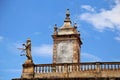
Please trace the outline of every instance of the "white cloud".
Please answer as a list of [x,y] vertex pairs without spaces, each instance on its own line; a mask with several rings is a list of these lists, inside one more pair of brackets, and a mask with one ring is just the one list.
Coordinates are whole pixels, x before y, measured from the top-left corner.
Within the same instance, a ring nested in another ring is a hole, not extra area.
[[18,73],[22,72],[22,69],[7,69],[3,71],[14,73]]
[[2,38],[4,37],[0,36],[0,42],[4,39]]
[[42,33],[38,32],[34,32],[33,35],[40,35]]
[[118,36],[114,37],[114,39],[120,42],[120,32],[117,33]]
[[120,36],[118,36],[114,38],[115,40],[120,41]]
[[12,44],[17,48],[19,48],[24,47],[22,45],[23,43],[18,41],[18,42]]
[[89,13],[91,12],[84,13],[80,15],[80,19],[86,21],[91,24],[97,29],[101,31],[107,29],[105,28],[109,29],[114,30],[116,29],[120,31],[120,17],[119,19],[120,13],[120,0],[115,0],[115,4],[117,4],[113,6],[111,10],[107,10],[105,9],[98,13],[94,12],[96,13]]
[[17,49],[20,48],[25,48],[22,46],[23,42],[19,41],[18,41],[10,44],[8,44],[8,50],[12,52],[13,53],[18,54],[20,54],[24,51]]
[[44,44],[44,45],[32,47],[32,53],[38,56],[48,56],[52,55],[53,46],[49,44]]
[[96,10],[94,8],[89,5],[83,5],[80,7],[88,11],[94,12]]
[[[32,49],[32,55],[37,56],[52,56],[53,52],[53,45],[49,44],[44,44],[40,46],[33,46]],[[100,58],[94,55],[87,53],[82,53],[81,56],[82,61],[102,61]],[[22,48],[22,44],[21,46],[22,42],[16,42],[18,43],[13,43],[10,49],[11,50],[15,53],[19,53],[22,52],[16,49],[18,48]]]
[[[31,46],[32,48],[31,52],[32,50],[32,55],[39,56],[48,56],[52,55],[53,51],[52,53],[53,47],[53,46],[49,44],[44,44],[40,46]],[[24,46],[22,46],[23,42],[19,41],[18,42],[12,43],[8,45],[8,49],[13,53],[18,54],[25,54],[25,51],[21,49],[24,49]]]
[[[53,52],[53,46],[49,44],[45,44],[40,46],[34,47],[32,47],[32,54],[36,55],[37,56],[52,56]],[[82,53],[81,55],[82,61],[102,61],[101,58],[98,57],[94,55],[87,53]]]
[[92,62],[95,61],[93,62],[102,61],[102,59],[96,56],[89,53],[81,53],[81,61],[85,62],[83,61],[87,62],[85,61],[90,62]]

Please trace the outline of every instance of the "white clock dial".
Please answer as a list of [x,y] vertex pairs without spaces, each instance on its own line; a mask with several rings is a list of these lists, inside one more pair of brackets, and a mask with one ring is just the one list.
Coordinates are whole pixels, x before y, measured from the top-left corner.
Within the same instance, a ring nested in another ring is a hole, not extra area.
[[71,40],[67,41],[62,41],[57,44],[57,63],[72,63],[73,57],[73,41]]

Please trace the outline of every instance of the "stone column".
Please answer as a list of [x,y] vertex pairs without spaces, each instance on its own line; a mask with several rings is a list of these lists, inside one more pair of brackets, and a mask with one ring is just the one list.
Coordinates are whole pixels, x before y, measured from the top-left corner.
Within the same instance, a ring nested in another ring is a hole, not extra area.
[[101,71],[100,66],[100,62],[96,62],[96,76],[97,78],[101,77],[101,72],[100,69]]
[[68,70],[68,65],[66,64],[64,64],[64,69],[63,74],[63,78],[68,78],[69,77]]

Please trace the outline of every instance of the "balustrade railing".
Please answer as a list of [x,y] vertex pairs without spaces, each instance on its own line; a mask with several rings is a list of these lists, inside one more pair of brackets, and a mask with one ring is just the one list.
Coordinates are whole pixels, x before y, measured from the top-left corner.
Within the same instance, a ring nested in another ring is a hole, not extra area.
[[54,72],[59,73],[63,73],[64,71],[68,72],[81,71],[95,71],[100,70],[98,71],[112,70],[120,70],[120,62],[91,62],[87,63],[68,63],[54,64],[36,64],[34,65],[34,69],[35,73],[50,73]]

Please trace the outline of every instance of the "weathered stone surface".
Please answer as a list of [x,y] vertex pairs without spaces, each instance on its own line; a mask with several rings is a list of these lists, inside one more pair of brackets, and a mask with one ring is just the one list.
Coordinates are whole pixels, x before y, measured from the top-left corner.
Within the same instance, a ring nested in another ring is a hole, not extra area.
[[120,62],[90,62],[84,63],[80,62],[80,51],[82,43],[81,39],[80,38],[80,33],[76,30],[77,26],[75,24],[73,28],[71,25],[71,22],[69,16],[70,16],[69,11],[67,11],[66,16],[66,18],[62,27],[57,30],[57,25],[55,25],[54,30],[54,32],[52,36],[53,38],[54,43],[53,50],[53,64],[33,64],[31,60],[27,60],[23,66],[23,70],[21,78],[17,79],[12,79],[15,80],[120,80]]
[[32,61],[28,60],[27,59],[24,65],[23,63],[23,69],[21,78],[25,78],[29,79],[34,77],[34,63],[33,65]]
[[54,34],[52,35],[54,43],[53,46],[54,44],[53,53],[53,63],[79,63],[80,61],[80,47],[82,43],[80,38],[80,34],[77,30],[77,28],[76,23],[72,28],[70,19],[69,16],[71,15],[66,13],[66,18],[64,22],[63,26],[58,29],[57,34],[55,34],[56,30],[55,28],[54,30]]

